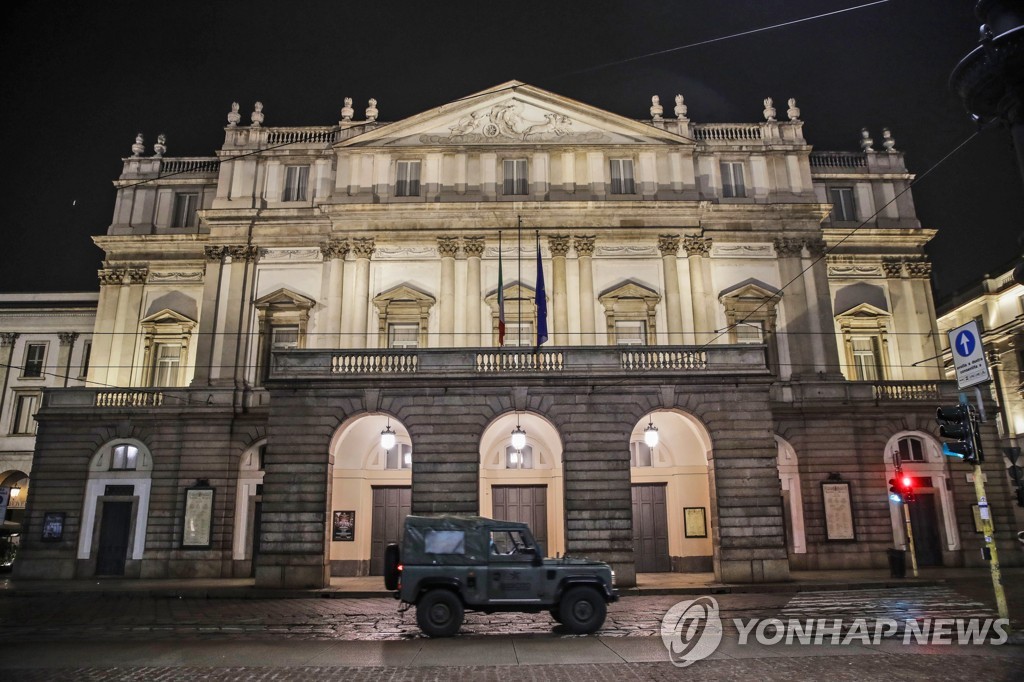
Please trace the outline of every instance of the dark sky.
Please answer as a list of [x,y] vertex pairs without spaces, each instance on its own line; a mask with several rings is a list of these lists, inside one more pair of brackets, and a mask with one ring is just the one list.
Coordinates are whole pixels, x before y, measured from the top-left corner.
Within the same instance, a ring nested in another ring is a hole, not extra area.
[[[0,269],[0,292],[96,290],[101,254],[89,237],[104,233],[112,217],[115,178],[138,130],[144,132],[148,149],[161,131],[168,135],[168,156],[211,155],[220,144],[230,102],[240,101],[245,122],[256,98],[265,102],[266,125],[328,125],[337,122],[343,97],[352,96],[360,113],[371,95],[379,101],[380,120],[393,121],[514,78],[632,118],[647,118],[651,94],[659,94],[669,112],[675,92],[683,92],[695,123],[761,121],[762,99],[771,95],[782,113],[787,97],[797,97],[808,140],[819,150],[858,150],[859,128],[866,126],[880,144],[882,126],[889,126],[913,173],[923,173],[975,130],[947,82],[951,69],[977,42],[973,0],[897,0],[847,13],[581,73],[574,72],[610,62],[862,4],[865,0],[685,0],[654,2],[371,2],[179,2],[14,3],[0,33],[3,93],[1,115],[8,187],[0,211],[5,246]],[[1006,129],[988,129],[917,185],[913,193],[922,225],[940,230],[930,248],[939,295],[963,287],[1022,252],[1024,189]]]

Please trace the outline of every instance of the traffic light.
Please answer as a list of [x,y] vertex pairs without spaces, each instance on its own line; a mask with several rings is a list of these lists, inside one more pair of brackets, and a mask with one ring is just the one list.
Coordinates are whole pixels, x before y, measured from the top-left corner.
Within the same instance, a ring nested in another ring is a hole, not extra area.
[[896,504],[902,503],[903,499],[901,489],[901,485],[898,480],[899,476],[896,478],[889,479],[889,499]]
[[1024,507],[1024,470],[1015,464],[1011,464],[1007,471],[1015,487],[1016,499],[1019,506]]
[[903,502],[910,503],[914,502],[914,494],[913,490],[914,484],[914,479],[908,475],[903,475],[899,477],[901,486],[900,486]]
[[969,464],[982,463],[982,458],[980,450],[977,446],[972,409],[967,404],[958,404],[953,406],[939,407],[936,414],[936,420],[940,427],[940,437],[956,440],[952,443],[944,443],[942,447],[943,455],[961,458]]

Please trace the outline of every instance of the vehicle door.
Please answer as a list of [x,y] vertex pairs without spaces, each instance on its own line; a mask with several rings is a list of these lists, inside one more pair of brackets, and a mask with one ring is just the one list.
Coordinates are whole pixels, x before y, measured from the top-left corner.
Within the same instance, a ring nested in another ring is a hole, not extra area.
[[499,529],[491,530],[488,570],[488,597],[491,602],[522,603],[540,602],[542,568],[533,565],[538,550],[527,533],[520,529]]

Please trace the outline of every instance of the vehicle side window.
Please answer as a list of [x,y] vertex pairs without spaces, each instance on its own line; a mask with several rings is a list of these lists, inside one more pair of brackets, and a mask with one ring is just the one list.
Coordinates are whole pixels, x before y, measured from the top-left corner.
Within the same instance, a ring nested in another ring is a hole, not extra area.
[[522,531],[516,530],[495,530],[490,532],[490,553],[492,557],[522,559],[527,557],[529,545],[525,536]]

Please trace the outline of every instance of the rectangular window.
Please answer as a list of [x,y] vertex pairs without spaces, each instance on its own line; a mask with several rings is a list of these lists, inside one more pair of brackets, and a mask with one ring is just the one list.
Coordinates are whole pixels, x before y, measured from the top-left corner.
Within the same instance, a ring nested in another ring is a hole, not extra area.
[[852,188],[844,187],[840,188],[831,188],[830,193],[831,201],[833,205],[832,214],[834,220],[839,221],[852,221],[856,220],[856,214],[854,206],[854,196]]
[[150,385],[154,387],[169,386],[178,386],[178,372],[180,363],[181,345],[176,343],[156,343],[153,352],[153,366],[152,379]]
[[648,467],[652,466],[652,452],[649,446],[645,442],[639,441],[631,442],[631,467]]
[[634,194],[635,192],[633,161],[632,159],[610,159],[611,191],[612,194]]
[[521,323],[508,323],[506,326],[506,331],[504,339],[504,345],[509,346],[530,347],[535,345],[534,328],[532,321]]
[[286,166],[285,184],[283,196],[283,201],[287,202],[294,201],[303,201],[307,200],[307,194],[309,174],[309,165],[301,166]]
[[441,530],[443,531],[427,531],[424,536],[424,552],[430,554],[446,554],[465,555],[465,531]]
[[298,342],[299,330],[297,326],[273,326],[271,329],[271,350],[288,350],[298,348]]
[[506,447],[506,468],[511,469],[532,469],[534,465],[533,462],[533,451],[532,446],[527,445],[520,451],[510,445]]
[[507,159],[503,161],[504,175],[503,194],[508,195],[528,195],[527,159]]
[[89,365],[91,353],[91,341],[85,341],[83,347],[82,359],[79,377],[82,378],[86,377],[88,374]]
[[619,345],[646,345],[646,323],[642,320],[618,320],[614,322],[615,334],[615,343]]
[[737,322],[733,328],[735,343],[740,344],[760,344],[764,342],[764,325],[762,321],[746,322]]
[[46,344],[40,343],[31,343],[26,345],[26,351],[22,377],[31,378],[37,378],[42,376],[46,349]]
[[112,453],[111,470],[135,470],[137,467],[138,451],[138,447],[128,444],[122,444],[114,447]]
[[739,162],[722,162],[720,165],[723,187],[723,197],[730,198],[745,197],[744,172],[743,163]]
[[171,227],[186,227],[191,228],[196,226],[198,199],[198,193],[177,193],[174,197],[173,213]]
[[404,324],[388,324],[388,346],[391,348],[417,348],[419,344],[419,325],[415,324],[408,323]]
[[397,443],[391,449],[386,451],[386,468],[390,470],[407,469],[411,469],[411,456],[412,452],[411,445],[399,443]]
[[11,433],[19,435],[28,435],[35,434],[36,430],[36,423],[34,417],[38,405],[39,395],[35,393],[16,393],[15,415]]
[[419,196],[420,190],[420,161],[398,161],[397,166],[395,190],[395,196],[399,197],[414,196]]
[[856,379],[864,381],[877,381],[882,377],[881,367],[881,359],[878,341],[878,337],[872,336],[865,337],[852,337],[851,342]]

